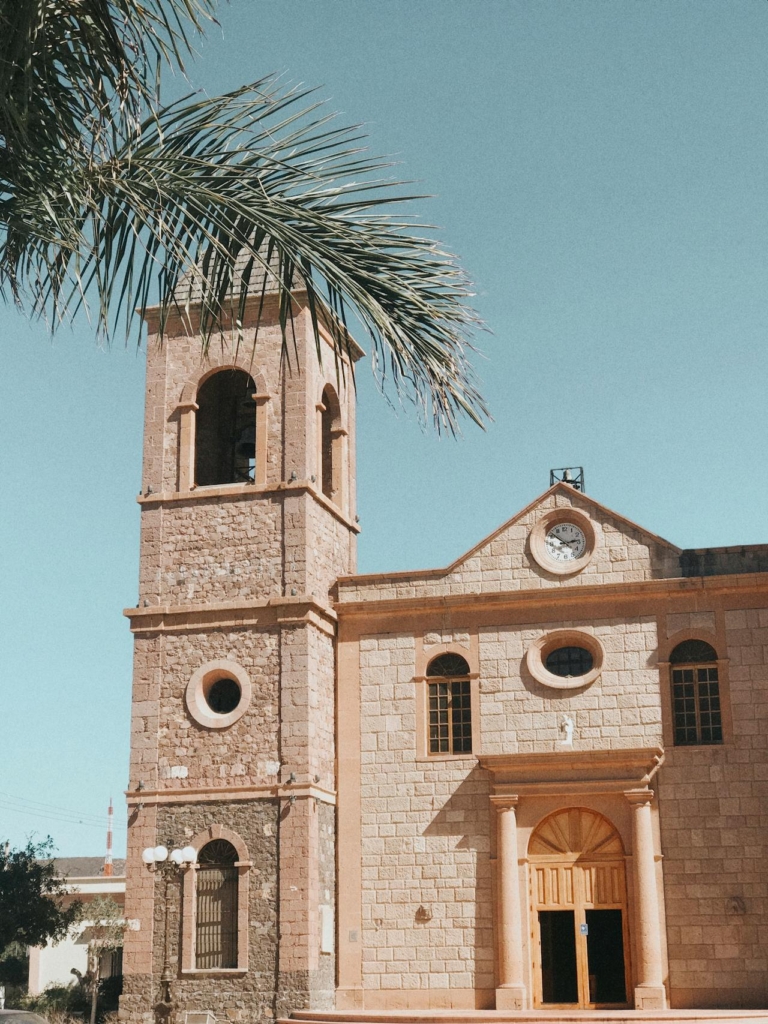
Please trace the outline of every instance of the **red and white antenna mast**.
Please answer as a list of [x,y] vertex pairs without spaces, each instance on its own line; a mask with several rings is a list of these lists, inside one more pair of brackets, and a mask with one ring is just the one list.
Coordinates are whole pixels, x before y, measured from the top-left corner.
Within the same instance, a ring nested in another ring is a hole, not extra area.
[[108,813],[107,838],[103,874],[104,878],[113,876],[113,861],[112,857],[113,837],[113,807],[112,798],[110,798]]

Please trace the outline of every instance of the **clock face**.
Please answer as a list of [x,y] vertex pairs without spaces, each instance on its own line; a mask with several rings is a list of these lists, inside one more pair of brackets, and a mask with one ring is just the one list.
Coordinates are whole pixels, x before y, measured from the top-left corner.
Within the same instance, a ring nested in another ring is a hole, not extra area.
[[586,540],[584,532],[576,525],[566,522],[561,522],[550,529],[546,534],[545,543],[546,552],[552,559],[558,562],[566,562],[573,561],[581,557],[586,552]]

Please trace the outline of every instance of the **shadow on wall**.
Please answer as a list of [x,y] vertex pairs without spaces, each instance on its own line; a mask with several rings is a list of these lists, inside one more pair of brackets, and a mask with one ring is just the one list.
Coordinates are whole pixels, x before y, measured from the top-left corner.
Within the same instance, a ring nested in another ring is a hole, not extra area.
[[[422,874],[424,897],[415,914],[415,925],[440,929],[449,923],[474,931],[475,986],[479,988],[494,987],[493,898],[491,854],[490,787],[489,773],[475,766],[446,798],[422,833],[425,847],[422,859],[417,855],[414,882],[418,879],[419,861],[431,868]],[[446,762],[440,761],[430,766],[436,781],[444,781]],[[443,798],[436,793],[432,798],[434,808]],[[434,895],[434,906],[429,900]],[[429,841],[442,839],[446,842]]]

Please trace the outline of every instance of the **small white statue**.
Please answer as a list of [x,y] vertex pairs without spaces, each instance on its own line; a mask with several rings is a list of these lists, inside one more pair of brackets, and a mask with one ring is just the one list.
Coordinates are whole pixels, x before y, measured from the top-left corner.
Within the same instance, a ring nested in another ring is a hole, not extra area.
[[573,747],[573,742],[574,724],[573,720],[569,715],[565,714],[561,720],[560,725],[560,731],[563,738],[560,741],[559,746],[571,748]]

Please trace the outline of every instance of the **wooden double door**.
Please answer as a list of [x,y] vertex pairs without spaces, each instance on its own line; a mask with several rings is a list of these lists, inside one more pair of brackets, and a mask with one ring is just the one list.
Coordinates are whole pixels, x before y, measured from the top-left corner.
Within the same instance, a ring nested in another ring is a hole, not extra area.
[[630,988],[625,856],[621,838],[608,820],[595,812],[582,808],[570,808],[549,816],[536,829],[529,845],[535,986],[534,1005],[541,1007],[619,1008],[628,1006]]

